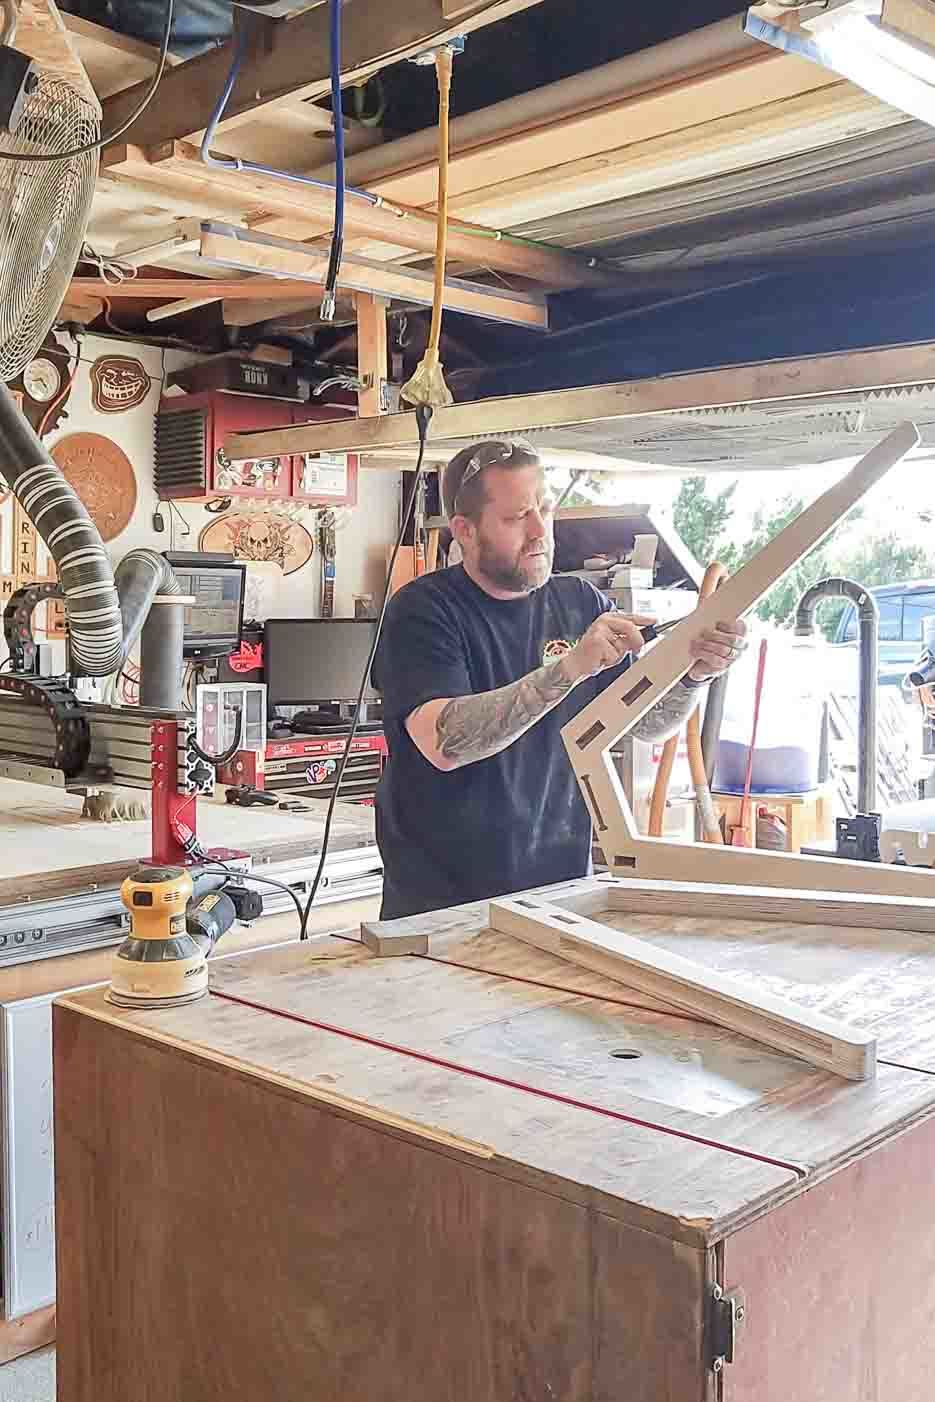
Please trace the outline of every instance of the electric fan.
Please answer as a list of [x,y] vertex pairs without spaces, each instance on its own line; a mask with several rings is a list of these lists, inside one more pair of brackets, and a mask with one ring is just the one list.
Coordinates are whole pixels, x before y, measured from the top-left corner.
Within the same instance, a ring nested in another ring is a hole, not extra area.
[[94,107],[66,78],[43,70],[13,47],[19,4],[6,0],[0,58],[0,378],[5,383],[20,374],[42,344],[59,311],[84,241],[98,169],[98,149],[57,159],[27,160],[26,155],[69,153],[94,144],[100,137],[100,119]]

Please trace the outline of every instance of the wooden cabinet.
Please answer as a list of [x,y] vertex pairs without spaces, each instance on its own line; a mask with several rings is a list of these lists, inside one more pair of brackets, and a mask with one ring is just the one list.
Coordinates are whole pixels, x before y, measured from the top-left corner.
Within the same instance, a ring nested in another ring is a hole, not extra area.
[[[909,932],[869,932],[683,919],[666,930],[653,917],[620,916],[628,930],[721,967],[740,967],[780,991],[873,1025],[884,1057],[876,1080],[857,1085],[656,1005],[607,980],[487,930],[483,903],[395,924],[428,935],[430,958],[375,958],[341,940],[258,953],[216,968],[208,998],[170,1011],[124,1013],[91,991],[56,1007],[55,1085],[59,1244],[59,1388],[73,1402],[183,1396],[186,1402],[275,1397],[278,1402],[550,1402],[929,1402],[935,1355],[930,1323],[935,1307],[935,1037],[935,945]],[[583,914],[603,896],[597,879],[562,888]]]

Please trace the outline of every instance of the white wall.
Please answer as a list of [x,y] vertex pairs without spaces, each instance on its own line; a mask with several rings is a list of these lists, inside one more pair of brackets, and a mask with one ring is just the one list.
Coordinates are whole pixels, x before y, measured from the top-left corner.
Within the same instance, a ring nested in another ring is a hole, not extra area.
[[[177,351],[137,344],[123,339],[90,335],[83,338],[80,365],[63,420],[46,440],[49,447],[68,434],[85,431],[107,435],[124,450],[134,467],[138,491],[136,510],[127,528],[108,545],[115,564],[132,548],[145,546],[156,549],[197,549],[200,531],[212,518],[201,506],[179,501],[178,507],[191,533],[186,537],[176,515],[166,504],[162,509],[167,531],[158,535],[151,524],[157,502],[153,485],[154,421],[164,375],[193,358]],[[388,556],[398,528],[400,475],[394,471],[366,470],[359,475],[357,508],[341,512],[337,540],[335,616],[353,616],[353,594],[364,592],[380,593]],[[139,407],[121,414],[99,414],[91,400],[90,367],[103,354],[128,354],[141,360],[153,381],[147,401]],[[310,563],[284,580],[277,612],[282,616],[316,616],[319,609],[321,566],[317,546]],[[314,538],[316,511],[306,508],[300,518]]]

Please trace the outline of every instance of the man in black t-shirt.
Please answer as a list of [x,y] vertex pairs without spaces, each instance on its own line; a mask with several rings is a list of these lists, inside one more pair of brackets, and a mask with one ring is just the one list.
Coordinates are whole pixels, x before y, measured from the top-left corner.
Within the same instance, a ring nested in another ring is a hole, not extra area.
[[[494,441],[479,443],[458,453],[444,472],[443,500],[463,563],[414,580],[390,601],[372,676],[382,694],[389,760],[376,797],[377,836],[385,868],[382,917],[395,918],[583,876],[590,868],[591,823],[559,735],[564,724],[617,676],[644,644],[639,629],[651,620],[624,616],[592,585],[574,576],[552,577],[553,537],[551,507],[539,458],[529,444]],[[699,699],[698,688],[728,668],[742,649],[745,625],[726,620],[697,641],[691,671],[633,729],[639,738],[657,740],[675,732]]]

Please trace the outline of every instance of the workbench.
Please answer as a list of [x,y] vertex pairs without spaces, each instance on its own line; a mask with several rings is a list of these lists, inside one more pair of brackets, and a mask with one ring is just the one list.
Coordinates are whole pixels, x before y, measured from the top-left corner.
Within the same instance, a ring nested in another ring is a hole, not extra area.
[[[258,952],[213,967],[211,994],[198,1004],[159,1011],[121,1011],[96,990],[65,998],[54,1007],[59,1299],[59,1389],[68,1402],[227,1402],[232,1397],[298,1402],[462,1402],[929,1402],[935,1358],[935,941],[909,932],[617,914],[608,922],[675,952],[877,1032],[880,1059],[875,1080],[851,1083],[683,1014],[487,928],[486,904],[394,923],[429,935],[429,955],[379,959],[346,939]],[[606,904],[600,877],[546,889],[570,909],[596,917]]]
[[[59,993],[101,983],[109,977],[114,946],[123,938],[125,914],[118,886],[148,852],[151,838],[149,820],[108,824],[81,818],[81,799],[66,793],[0,780],[0,1154],[2,1297],[0,1301],[0,1364],[53,1338],[55,1330],[55,1254],[53,1202],[51,1003]],[[199,827],[206,845],[235,848],[250,854],[256,873],[289,882],[303,895],[318,863],[324,823],[323,811],[292,815],[273,808],[235,808],[220,798],[198,801]],[[378,912],[382,868],[373,835],[373,809],[341,803],[336,806],[326,874],[309,925],[314,934],[354,925]],[[297,916],[288,897],[260,884],[269,913],[248,928],[236,927],[224,938],[215,957],[223,959],[247,949],[297,940]],[[34,943],[37,931],[48,937]]]

